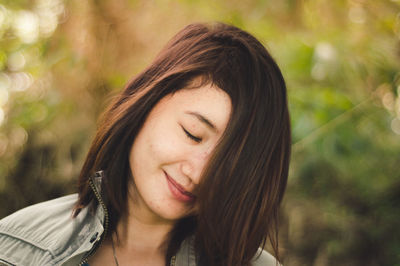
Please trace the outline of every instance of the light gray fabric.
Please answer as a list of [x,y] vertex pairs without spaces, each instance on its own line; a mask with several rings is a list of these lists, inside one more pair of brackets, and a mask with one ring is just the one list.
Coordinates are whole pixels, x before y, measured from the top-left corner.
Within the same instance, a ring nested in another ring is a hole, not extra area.
[[[196,257],[194,247],[194,239],[195,238],[191,237],[184,240],[179,251],[177,255],[176,264],[178,266],[196,266]],[[277,264],[276,260],[273,256],[263,249],[259,248],[259,249],[252,262],[252,266],[282,266],[281,264]]]
[[[91,249],[99,239],[104,230],[103,225],[103,214],[101,208],[94,214],[89,213],[87,208],[83,209],[79,215],[74,219],[72,217],[72,208],[77,200],[77,195],[75,194],[34,205],[21,210],[5,218],[0,221],[0,260],[13,265],[70,265],[64,263],[74,257],[79,256],[75,260]],[[93,240],[92,238],[97,232],[97,237]]]
[[[252,262],[252,266],[282,266],[281,264],[277,263],[277,260],[270,254],[266,251],[259,248],[259,249]],[[260,253],[261,251],[261,255]]]

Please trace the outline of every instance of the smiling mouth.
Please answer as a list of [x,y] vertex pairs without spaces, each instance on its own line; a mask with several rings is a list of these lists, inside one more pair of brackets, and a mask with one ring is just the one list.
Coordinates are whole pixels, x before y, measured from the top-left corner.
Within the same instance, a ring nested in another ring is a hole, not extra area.
[[187,191],[178,183],[172,178],[164,171],[165,175],[167,180],[168,186],[172,194],[177,200],[188,203],[193,202],[196,198],[193,194]]

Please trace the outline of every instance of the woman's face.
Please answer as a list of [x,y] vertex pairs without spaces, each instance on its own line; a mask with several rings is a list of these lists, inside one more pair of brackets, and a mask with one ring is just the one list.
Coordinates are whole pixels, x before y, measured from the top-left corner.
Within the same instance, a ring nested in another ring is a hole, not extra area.
[[150,219],[175,220],[183,217],[191,213],[195,204],[196,198],[193,192],[199,182],[203,169],[226,127],[231,111],[231,102],[229,96],[219,88],[206,85],[199,88],[191,89],[182,89],[173,94],[168,95],[158,102],[148,116],[133,144],[130,153],[129,162],[136,187],[133,198],[135,215],[144,215]]

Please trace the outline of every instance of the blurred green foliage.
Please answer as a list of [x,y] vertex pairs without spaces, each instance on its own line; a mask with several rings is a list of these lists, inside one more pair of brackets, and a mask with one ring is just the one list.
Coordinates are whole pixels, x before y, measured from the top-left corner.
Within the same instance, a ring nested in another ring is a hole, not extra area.
[[193,0],[155,0],[151,1],[105,0],[101,1],[57,0],[0,0],[0,218],[27,205],[76,191],[75,182],[96,127],[96,120],[114,93],[119,91],[130,78],[146,66],[169,38],[186,24],[197,21],[224,21],[245,29],[257,36],[269,49],[280,65],[287,81],[293,129],[293,154],[288,190],[283,204],[282,223],[280,234],[284,265],[400,265],[400,121],[400,0],[310,0],[304,1],[230,0],[201,1]]

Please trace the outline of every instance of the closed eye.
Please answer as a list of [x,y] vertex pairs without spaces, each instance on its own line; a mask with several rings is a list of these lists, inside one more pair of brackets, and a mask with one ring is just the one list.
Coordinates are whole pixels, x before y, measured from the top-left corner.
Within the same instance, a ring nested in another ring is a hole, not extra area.
[[199,143],[203,140],[202,139],[193,135],[182,126],[181,126],[184,132],[187,136],[187,137],[196,142]]

